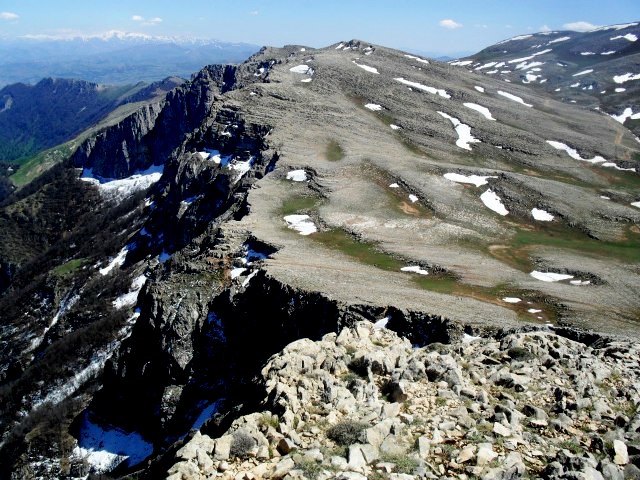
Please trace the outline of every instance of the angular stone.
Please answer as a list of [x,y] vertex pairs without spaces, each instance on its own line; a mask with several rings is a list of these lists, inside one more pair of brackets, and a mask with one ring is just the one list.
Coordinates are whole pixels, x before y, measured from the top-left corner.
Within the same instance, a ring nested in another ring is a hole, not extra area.
[[615,454],[613,460],[614,463],[618,465],[625,465],[629,463],[629,458],[626,444],[619,440],[613,440],[613,446]]
[[461,450],[457,458],[456,459],[456,463],[460,463],[458,464],[464,463],[469,461],[474,457],[476,449],[476,445],[468,445]]
[[336,476],[336,480],[367,480],[366,476],[356,472],[342,472]]
[[367,464],[371,464],[375,461],[379,459],[379,453],[377,448],[372,445],[368,444],[359,445]]
[[289,438],[283,438],[278,442],[277,447],[278,452],[282,455],[285,455],[289,453],[294,449],[296,448],[296,446],[294,442]]
[[428,458],[430,453],[431,442],[426,436],[422,436],[418,438],[418,452],[421,459],[426,459]]
[[279,480],[283,478],[292,470],[295,468],[295,462],[290,458],[284,458],[276,465],[276,469],[272,474],[270,478],[275,480]]
[[592,467],[587,466],[583,471],[583,473],[585,480],[605,480],[603,476],[599,471]]
[[234,438],[230,435],[225,435],[215,440],[215,447],[213,457],[214,460],[228,460],[230,455],[231,444]]
[[479,466],[483,466],[488,464],[498,457],[497,453],[493,451],[491,444],[480,444],[477,454],[476,464]]
[[510,429],[501,424],[496,422],[493,427],[493,433],[504,437],[508,437],[512,435],[512,433]]
[[368,464],[361,450],[359,445],[352,445],[349,447],[348,460],[348,468],[351,470],[355,470],[360,471]]

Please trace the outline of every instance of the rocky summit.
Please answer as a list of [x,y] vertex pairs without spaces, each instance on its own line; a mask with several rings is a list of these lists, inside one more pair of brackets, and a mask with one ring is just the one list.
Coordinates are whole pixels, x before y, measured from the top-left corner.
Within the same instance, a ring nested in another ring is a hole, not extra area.
[[604,113],[556,100],[539,89],[352,39],[319,49],[297,46],[264,48],[241,65],[210,65],[173,90],[87,138],[67,159],[4,200],[0,217],[0,473],[9,478],[241,478],[631,478],[639,473],[638,322],[640,318],[640,200],[639,191],[640,145],[630,130]]
[[315,479],[512,478],[582,478],[599,479],[633,478],[639,472],[632,462],[637,462],[640,416],[635,410],[640,400],[640,384],[638,380],[638,346],[616,342],[595,349],[547,331],[507,334],[498,339],[484,339],[467,335],[449,344],[434,343],[420,349],[380,324],[362,323],[324,336],[321,341],[298,340],[270,359],[260,374],[265,390],[260,411],[235,419],[227,431],[216,438],[197,432],[176,449],[167,478],[172,480],[216,478],[229,479]]

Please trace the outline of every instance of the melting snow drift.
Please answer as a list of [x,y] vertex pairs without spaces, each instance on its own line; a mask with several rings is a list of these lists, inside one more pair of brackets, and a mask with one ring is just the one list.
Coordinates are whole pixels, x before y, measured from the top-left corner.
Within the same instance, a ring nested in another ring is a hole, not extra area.
[[444,176],[448,180],[460,183],[466,183],[475,185],[477,187],[487,184],[487,178],[498,178],[495,176],[486,176],[470,175],[466,176],[461,174],[453,173],[445,173]]
[[503,216],[505,216],[509,213],[503,204],[500,198],[490,188],[479,197],[485,206],[497,213]]
[[436,112],[443,117],[449,119],[453,125],[459,138],[456,142],[456,145],[461,148],[468,150],[472,150],[470,144],[480,142],[480,140],[472,136],[470,126],[462,123],[458,119],[440,111]]
[[541,281],[548,282],[555,282],[569,279],[573,278],[573,275],[555,273],[551,272],[542,272],[533,270],[530,274],[533,277]]
[[309,235],[316,232],[317,228],[308,215],[289,215],[284,217],[285,223],[286,221],[288,227],[299,232],[302,235]]

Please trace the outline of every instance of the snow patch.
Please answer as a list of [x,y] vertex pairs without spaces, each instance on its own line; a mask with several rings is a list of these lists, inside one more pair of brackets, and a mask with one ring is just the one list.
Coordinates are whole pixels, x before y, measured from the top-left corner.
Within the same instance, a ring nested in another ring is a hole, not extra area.
[[308,215],[289,215],[284,217],[285,223],[286,221],[288,227],[299,232],[302,235],[309,235],[316,232],[317,228]]
[[502,91],[497,91],[498,94],[507,98],[513,101],[520,103],[525,106],[529,107],[533,107],[533,105],[531,104],[526,103],[523,99],[515,95]]
[[417,202],[419,200],[418,197],[413,194],[410,194],[409,196],[409,200],[413,203]]
[[93,473],[104,473],[110,471],[126,460],[129,466],[133,466],[142,462],[153,453],[153,445],[149,442],[145,441],[139,433],[125,431],[116,427],[102,426],[95,423],[89,418],[89,414],[85,413],[81,424],[78,445],[72,450],[72,456],[79,459],[85,460],[91,465]]
[[591,73],[595,70],[592,69],[588,69],[574,74],[571,76],[575,77]]
[[566,36],[562,37],[560,37],[550,41],[546,44],[548,45],[565,41],[570,39],[572,37]]
[[483,87],[479,86],[474,86],[474,87],[477,91],[481,93],[485,93],[485,89]]
[[640,79],[640,74],[625,73],[627,74],[617,75],[613,77],[614,82],[620,84],[627,82],[627,81],[638,80]]
[[569,283],[573,285],[589,285],[591,282],[588,280],[570,280],[570,282]]
[[135,278],[132,282],[130,287],[129,292],[116,298],[113,302],[114,308],[118,310],[127,307],[135,305],[139,293],[148,278],[143,274]]
[[379,320],[374,323],[374,328],[379,329],[386,328],[388,323],[391,318],[389,317],[384,317],[384,318]]
[[635,207],[640,208],[640,201],[635,201],[637,202],[632,202],[630,205]]
[[552,221],[554,218],[554,216],[546,211],[541,209],[535,208],[531,209],[531,213],[534,219],[540,221]]
[[470,175],[466,176],[461,174],[455,173],[445,173],[443,177],[449,180],[460,183],[466,183],[475,185],[477,187],[488,184],[487,179],[492,178],[498,178],[495,176],[488,176]]
[[610,40],[624,39],[630,41],[630,42],[634,42],[638,40],[638,38],[635,34],[627,33],[629,34],[614,36],[616,37],[611,37]]
[[497,194],[490,189],[489,189],[480,196],[481,201],[483,202],[486,207],[501,215],[501,216],[505,216],[509,213],[503,204],[501,200],[497,195]]
[[372,103],[369,103],[364,105],[365,107],[366,108],[373,111],[380,111],[384,108],[380,105]]
[[573,275],[564,274],[549,272],[542,272],[533,270],[530,274],[533,278],[541,281],[548,282],[556,282],[573,278]]
[[297,66],[289,68],[289,71],[295,73],[299,74],[303,74],[311,76],[314,74],[314,69],[309,66],[305,64],[302,64]]
[[572,158],[590,163],[595,164],[606,162],[604,158],[600,156],[596,156],[591,159],[586,159],[581,157],[577,150],[570,147],[562,142],[552,141],[547,140],[546,142],[554,148],[560,150],[564,150]]
[[429,61],[413,55],[405,54],[404,57],[412,59],[425,64],[429,64]]
[[436,94],[444,98],[450,99],[452,97],[443,89],[438,89],[434,87],[426,86],[417,82],[413,82],[400,77],[397,78],[394,78],[394,80],[409,86],[432,94]]
[[472,150],[470,144],[471,143],[477,143],[481,141],[472,136],[470,126],[462,123],[458,119],[440,111],[436,112],[441,115],[441,116],[450,120],[454,127],[459,138],[456,142],[456,145],[461,148],[468,150]]
[[411,266],[403,267],[400,270],[404,272],[408,272],[415,273],[422,275],[428,275],[428,271],[424,269],[423,269],[419,266],[413,265],[415,266]]
[[535,53],[529,56],[515,59],[511,60],[508,61],[509,64],[518,63],[525,61],[531,60],[537,56],[542,55],[548,53],[552,51],[552,49],[545,49],[545,50],[538,52]]
[[543,311],[540,309],[531,308],[527,310],[530,313],[539,313]]
[[516,303],[520,303],[523,300],[517,297],[504,297],[502,300],[507,303],[516,304]]
[[305,171],[303,170],[292,170],[294,171],[289,171],[286,178],[295,182],[303,182],[307,180],[307,175]]
[[242,267],[232,268],[230,275],[232,280],[242,275],[247,269],[247,268]]
[[463,61],[455,61],[450,63],[450,65],[459,66],[465,66],[469,65],[473,63],[473,60],[465,60]]
[[401,127],[397,125],[393,124],[391,124],[389,125],[392,130],[397,130],[401,129]]
[[154,165],[143,171],[138,171],[129,177],[121,179],[112,179],[99,176],[93,174],[92,169],[88,168],[84,168],[80,180],[93,184],[98,187],[101,194],[107,198],[123,200],[129,197],[138,191],[148,189],[161,178],[163,171],[163,165]]
[[355,60],[351,62],[354,63],[354,64],[368,72],[376,74],[379,74],[378,70],[376,68],[368,66],[363,64],[358,64]]
[[105,277],[111,270],[117,266],[119,267],[123,265],[127,254],[129,250],[129,246],[125,246],[107,266],[103,268],[99,269],[99,273]]
[[463,104],[466,107],[476,111],[482,114],[486,119],[490,120],[495,121],[489,109],[486,107],[473,103],[468,102]]
[[634,114],[631,107],[626,107],[622,114],[618,115],[611,115],[611,117],[617,121],[622,124],[629,118],[633,120],[640,119],[640,112]]
[[627,88],[617,87],[619,88],[615,88],[615,92],[617,93],[621,93],[627,90],[625,89]]
[[391,188],[399,188],[399,185],[397,183],[393,183],[388,186]]

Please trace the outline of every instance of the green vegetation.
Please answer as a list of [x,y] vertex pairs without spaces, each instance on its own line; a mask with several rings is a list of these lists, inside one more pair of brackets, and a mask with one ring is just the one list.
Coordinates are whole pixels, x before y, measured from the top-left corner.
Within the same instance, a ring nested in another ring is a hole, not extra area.
[[278,416],[265,411],[261,416],[258,422],[260,426],[265,427],[271,427],[275,429],[279,428],[280,422]]
[[256,446],[256,442],[250,435],[242,431],[238,431],[233,434],[231,444],[230,450],[230,454],[232,457],[243,458],[247,457]]
[[383,270],[392,271],[399,271],[405,264],[398,259],[378,249],[375,244],[368,242],[357,240],[355,237],[340,229],[335,229],[316,233],[309,237],[330,249],[339,251],[348,256],[368,265],[374,266]]
[[74,259],[56,267],[52,271],[52,273],[58,276],[64,277],[69,275],[73,273],[84,265],[86,259]]
[[305,478],[315,479],[323,472],[324,468],[322,464],[312,459],[302,458],[296,462],[296,467],[303,471]]
[[418,468],[419,464],[418,460],[416,459],[414,455],[409,453],[405,454],[387,454],[382,456],[381,460],[384,462],[394,463],[394,470],[396,473],[407,474],[411,474]]
[[327,431],[327,437],[332,440],[337,444],[341,446],[348,446],[360,442],[365,429],[369,426],[366,423],[349,420],[338,423],[330,427]]
[[345,152],[341,146],[338,142],[334,140],[330,140],[327,144],[326,148],[325,153],[327,160],[332,161],[338,161],[342,160],[345,156]]
[[307,195],[297,195],[288,198],[283,202],[280,208],[280,213],[284,216],[299,213],[303,213],[316,207],[320,200],[319,198]]
[[74,140],[41,152],[24,160],[24,162],[19,170],[14,174],[10,178],[15,185],[19,187],[24,186],[42,173],[50,168],[54,165],[67,159],[75,150],[77,144]]
[[591,238],[575,229],[547,227],[533,230],[519,229],[511,242],[512,248],[517,249],[538,245],[554,247],[554,248],[575,250],[585,254],[600,257],[614,258],[629,262],[640,262],[640,248],[638,248],[638,236],[630,229],[625,238],[618,241],[603,241]]

